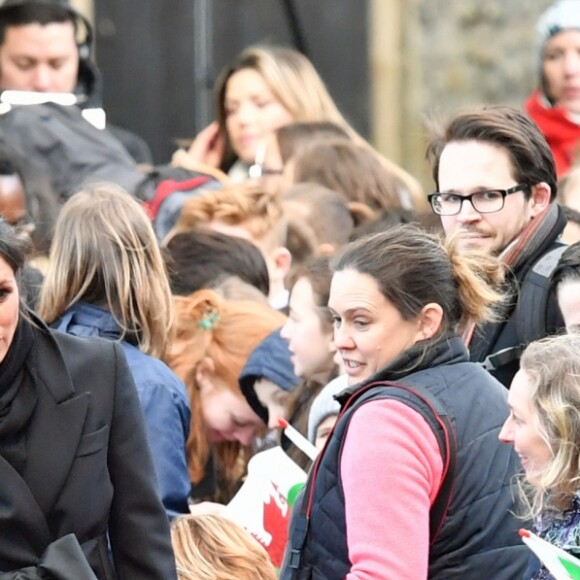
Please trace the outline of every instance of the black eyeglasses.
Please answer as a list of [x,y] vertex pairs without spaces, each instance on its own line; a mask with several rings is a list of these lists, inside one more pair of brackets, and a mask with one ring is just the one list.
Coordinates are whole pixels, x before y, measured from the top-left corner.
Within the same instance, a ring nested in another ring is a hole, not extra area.
[[497,212],[503,209],[506,196],[521,191],[526,191],[531,187],[527,184],[519,184],[507,189],[498,189],[476,192],[469,195],[461,195],[452,193],[435,192],[427,196],[434,212],[439,215],[444,216],[452,216],[460,213],[464,201],[469,201],[474,209],[480,213],[492,213]]

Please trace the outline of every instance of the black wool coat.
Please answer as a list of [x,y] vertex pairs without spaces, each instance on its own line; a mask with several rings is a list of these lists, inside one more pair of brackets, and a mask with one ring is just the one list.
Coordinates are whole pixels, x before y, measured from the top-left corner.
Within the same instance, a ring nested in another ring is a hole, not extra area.
[[[27,453],[24,468],[20,474],[4,457],[0,456],[0,578],[18,577],[7,573],[24,568],[39,569],[50,553],[50,560],[64,571],[57,578],[75,578],[68,551],[53,550],[66,536],[78,543],[98,580],[121,578],[134,580],[175,579],[176,575],[167,517],[158,496],[156,481],[137,393],[121,347],[115,343],[104,339],[75,337],[50,330],[40,323],[39,328],[33,327],[34,346],[24,365],[36,388],[37,399],[33,414],[25,431]],[[114,564],[113,569],[107,544],[108,531]]]

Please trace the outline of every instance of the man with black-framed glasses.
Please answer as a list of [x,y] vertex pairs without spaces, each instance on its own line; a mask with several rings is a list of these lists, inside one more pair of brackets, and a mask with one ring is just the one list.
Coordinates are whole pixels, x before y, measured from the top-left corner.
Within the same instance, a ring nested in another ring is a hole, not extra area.
[[506,266],[506,299],[498,322],[479,328],[465,329],[465,338],[469,345],[472,360],[481,362],[507,387],[519,367],[519,356],[527,343],[563,328],[563,321],[550,285],[550,277],[563,247],[560,239],[566,220],[555,201],[556,191],[556,177],[554,161],[548,145],[536,125],[522,113],[509,107],[493,106],[460,113],[443,127],[434,127],[428,150],[437,191],[428,196],[433,211],[439,215],[446,235],[456,237],[459,251],[476,250],[497,256]]

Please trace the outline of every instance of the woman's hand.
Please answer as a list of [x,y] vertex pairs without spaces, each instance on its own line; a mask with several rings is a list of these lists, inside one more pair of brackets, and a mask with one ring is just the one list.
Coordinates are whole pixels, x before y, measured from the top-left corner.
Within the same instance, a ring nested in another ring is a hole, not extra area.
[[211,167],[218,168],[222,162],[225,150],[225,141],[223,137],[220,133],[218,121],[214,121],[197,135],[187,152],[188,156],[194,161]]

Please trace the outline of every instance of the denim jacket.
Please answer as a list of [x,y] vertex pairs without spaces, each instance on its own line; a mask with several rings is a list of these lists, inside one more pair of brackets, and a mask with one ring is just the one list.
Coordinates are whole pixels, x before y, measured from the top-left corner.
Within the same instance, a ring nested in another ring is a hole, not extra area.
[[[180,513],[188,513],[187,497],[192,489],[188,471],[185,446],[188,437],[191,416],[188,396],[181,380],[161,361],[140,351],[137,347],[124,340],[120,342],[122,346],[137,389],[146,424],[149,444],[153,458],[161,499],[170,518]],[[120,340],[121,330],[111,314],[107,310],[82,302],[76,304],[66,311],[62,317],[51,326],[56,329],[77,336],[97,336],[113,340]]]

